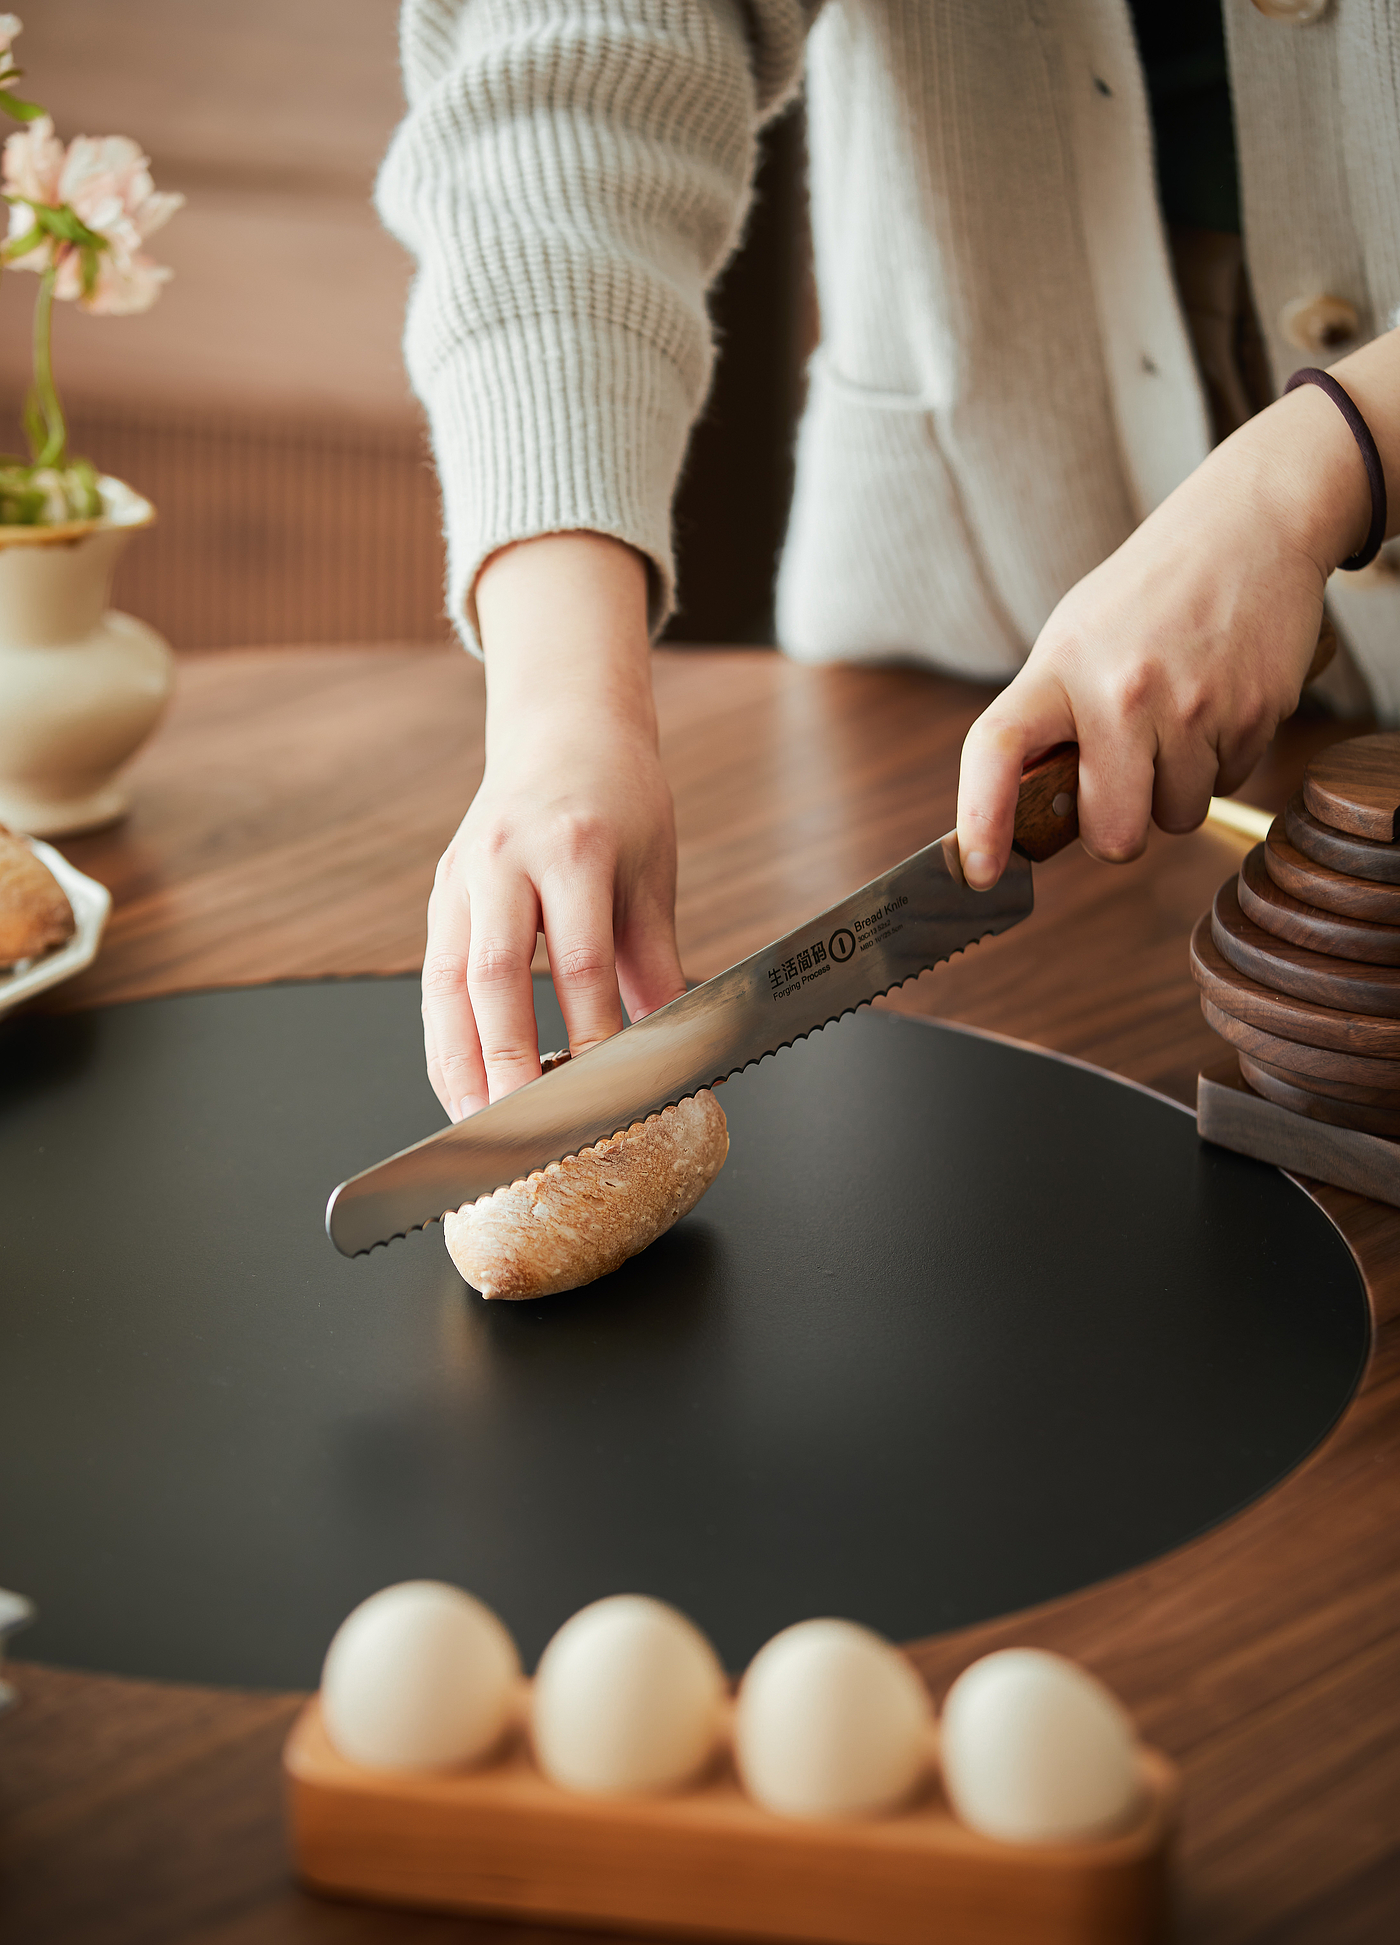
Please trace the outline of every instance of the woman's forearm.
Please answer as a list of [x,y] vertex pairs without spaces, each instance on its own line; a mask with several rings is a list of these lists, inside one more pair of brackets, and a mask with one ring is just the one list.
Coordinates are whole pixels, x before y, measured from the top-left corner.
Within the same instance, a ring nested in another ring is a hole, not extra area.
[[613,720],[655,737],[656,727],[651,685],[646,563],[631,547],[596,533],[569,532],[542,536],[503,549],[488,561],[477,581],[476,606],[488,675],[487,761],[504,754],[517,738],[535,733],[542,719]]

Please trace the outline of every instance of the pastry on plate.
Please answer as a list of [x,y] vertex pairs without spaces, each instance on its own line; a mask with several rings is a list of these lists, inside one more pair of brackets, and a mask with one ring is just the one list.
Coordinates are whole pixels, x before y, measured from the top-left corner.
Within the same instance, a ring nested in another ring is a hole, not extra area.
[[521,1299],[570,1290],[607,1275],[658,1238],[696,1205],[722,1168],[729,1146],[724,1112],[711,1090],[706,1089],[587,1149],[468,1204],[443,1219],[447,1248],[461,1276],[487,1298]]
[[23,839],[0,826],[0,973],[41,956],[68,941],[77,928],[70,902],[51,872]]

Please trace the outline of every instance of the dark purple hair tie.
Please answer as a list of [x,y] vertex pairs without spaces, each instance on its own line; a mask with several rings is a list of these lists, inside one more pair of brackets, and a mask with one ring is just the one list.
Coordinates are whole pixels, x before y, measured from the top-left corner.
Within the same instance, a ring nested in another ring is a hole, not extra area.
[[1325,370],[1304,367],[1293,374],[1284,389],[1286,395],[1301,384],[1311,383],[1323,390],[1341,412],[1358,445],[1365,468],[1371,493],[1371,522],[1365,541],[1356,553],[1338,564],[1343,571],[1356,571],[1369,565],[1376,557],[1385,538],[1388,511],[1384,468],[1373,436],[1363,416],[1346,390]]

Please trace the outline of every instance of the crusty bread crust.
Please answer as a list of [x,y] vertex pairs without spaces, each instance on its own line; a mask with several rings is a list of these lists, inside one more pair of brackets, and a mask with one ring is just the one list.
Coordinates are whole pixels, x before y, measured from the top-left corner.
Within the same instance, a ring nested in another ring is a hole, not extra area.
[[0,825],[0,972],[20,962],[33,959],[68,941],[77,927],[68,899],[51,872],[24,841]]
[[460,1274],[486,1298],[528,1298],[574,1289],[611,1272],[655,1240],[695,1206],[722,1168],[729,1147],[725,1116],[712,1091],[705,1090],[592,1147],[466,1205],[443,1219],[447,1248]]

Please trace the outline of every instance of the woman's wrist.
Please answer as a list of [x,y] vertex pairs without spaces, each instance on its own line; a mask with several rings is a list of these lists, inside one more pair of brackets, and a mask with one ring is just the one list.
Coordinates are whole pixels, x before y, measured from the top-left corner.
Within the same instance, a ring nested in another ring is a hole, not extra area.
[[1281,398],[1241,428],[1218,454],[1222,462],[1234,462],[1242,471],[1241,487],[1267,518],[1284,546],[1314,563],[1322,582],[1358,548],[1369,527],[1371,507],[1369,484],[1357,444],[1344,418],[1324,392],[1314,386],[1303,386]]
[[[1307,383],[1284,395],[1234,436],[1254,446],[1265,498],[1284,522],[1290,538],[1315,562],[1324,578],[1361,547],[1372,521],[1372,499],[1366,467],[1356,438],[1341,411],[1323,389]],[[1331,375],[1349,395],[1373,435],[1386,477],[1390,534],[1400,522],[1400,330],[1392,330],[1330,368]]]
[[[1275,401],[1217,448],[1203,468],[1226,493],[1226,503],[1251,511],[1285,551],[1310,563],[1322,582],[1362,544],[1371,523],[1371,494],[1365,464],[1347,420],[1322,389],[1305,384]],[[1400,330],[1392,331],[1331,368],[1332,376],[1347,390],[1372,432],[1386,473],[1392,533],[1400,520]]]
[[541,536],[503,549],[486,563],[476,583],[476,606],[486,667],[488,699],[487,754],[522,735],[535,736],[552,724],[605,723],[656,742],[656,721],[651,685],[646,562],[635,550],[611,538],[591,533],[573,532]]

